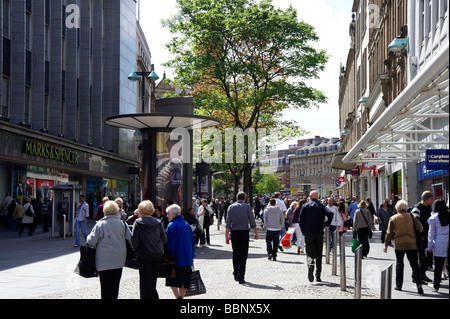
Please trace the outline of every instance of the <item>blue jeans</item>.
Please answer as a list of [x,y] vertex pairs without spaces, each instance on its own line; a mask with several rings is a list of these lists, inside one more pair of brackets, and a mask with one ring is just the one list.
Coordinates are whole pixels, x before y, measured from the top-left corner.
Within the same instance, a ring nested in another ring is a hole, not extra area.
[[79,238],[80,232],[80,228],[85,240],[87,239],[86,222],[82,221],[75,221],[75,234],[76,238],[75,245],[79,246],[80,244],[80,236]]

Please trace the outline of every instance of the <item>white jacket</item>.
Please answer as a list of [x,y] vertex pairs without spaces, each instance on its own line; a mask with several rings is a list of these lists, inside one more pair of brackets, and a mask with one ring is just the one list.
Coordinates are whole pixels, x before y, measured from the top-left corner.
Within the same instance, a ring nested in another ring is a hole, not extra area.
[[[33,205],[32,207],[31,203],[25,203],[27,204],[23,205],[23,216],[22,223],[25,224],[32,224],[33,222],[35,213],[34,210]],[[26,212],[28,208],[30,208],[32,213],[33,213],[33,218],[32,216],[28,216],[24,213]]]

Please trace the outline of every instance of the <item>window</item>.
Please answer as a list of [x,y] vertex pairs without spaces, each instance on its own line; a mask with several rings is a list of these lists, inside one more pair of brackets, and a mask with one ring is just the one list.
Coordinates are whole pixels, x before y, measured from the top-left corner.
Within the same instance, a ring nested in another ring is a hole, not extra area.
[[27,125],[28,124],[31,122],[30,119],[30,115],[31,103],[30,105],[31,99],[31,91],[30,87],[26,86],[25,89],[25,104],[24,117],[24,121]]
[[2,100],[0,116],[4,118],[9,118],[9,113],[10,93],[10,79],[6,77],[2,77],[2,91],[1,100]]
[[3,36],[9,38],[10,14],[10,0],[3,0]]
[[27,50],[31,51],[31,45],[32,34],[31,36],[32,30],[32,26],[31,15],[28,11],[26,14],[26,19],[25,23],[26,23],[25,27],[25,31],[26,49]]

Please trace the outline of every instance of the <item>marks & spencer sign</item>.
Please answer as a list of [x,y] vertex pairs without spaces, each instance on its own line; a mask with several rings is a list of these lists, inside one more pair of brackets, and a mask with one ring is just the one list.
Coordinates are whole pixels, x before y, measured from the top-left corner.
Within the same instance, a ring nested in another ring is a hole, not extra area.
[[44,158],[73,164],[78,164],[79,153],[68,150],[67,149],[50,145],[31,141],[25,141],[25,148],[24,153],[27,154]]

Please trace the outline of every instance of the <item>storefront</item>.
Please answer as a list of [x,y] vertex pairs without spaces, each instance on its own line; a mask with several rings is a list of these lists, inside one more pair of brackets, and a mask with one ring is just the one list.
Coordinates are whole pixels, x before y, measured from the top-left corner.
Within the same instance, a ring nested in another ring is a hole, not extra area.
[[113,198],[120,197],[127,199],[136,195],[132,192],[137,188],[129,183],[133,176],[129,175],[130,168],[138,167],[136,162],[115,154],[49,135],[6,123],[1,123],[0,130],[0,144],[7,146],[0,149],[0,190],[3,194],[8,193],[22,201],[26,198],[33,198],[41,200],[45,198],[53,199],[52,188],[58,185],[78,185],[82,187],[81,193],[86,195],[86,199],[99,200],[105,196],[109,196]]
[[418,191],[422,192],[426,190],[432,191],[435,199],[442,199],[447,202],[449,199],[449,170],[428,170],[425,162],[422,162],[417,165],[418,181]]

